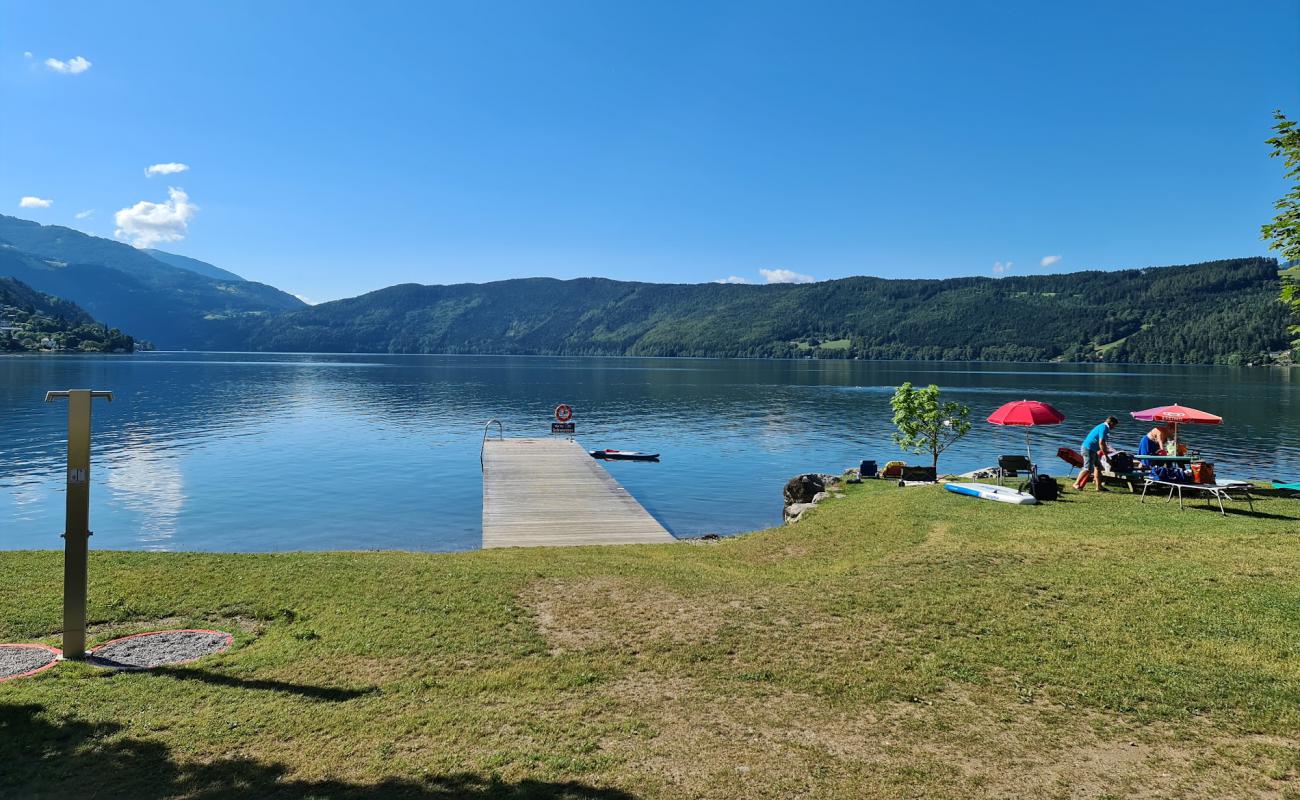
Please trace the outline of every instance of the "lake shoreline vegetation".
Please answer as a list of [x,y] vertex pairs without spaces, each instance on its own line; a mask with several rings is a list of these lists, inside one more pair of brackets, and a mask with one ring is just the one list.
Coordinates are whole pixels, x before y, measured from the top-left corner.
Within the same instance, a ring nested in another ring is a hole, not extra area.
[[74,303],[38,292],[16,279],[0,276],[0,354],[31,352],[50,354],[75,352],[82,353],[125,354],[150,349],[148,343],[136,341],[132,336],[98,322]]
[[[1300,604],[1296,500],[1264,492],[1253,514],[1155,508],[1129,495],[1068,492],[1057,502],[1026,509],[868,478],[805,512],[798,523],[734,537],[659,545],[492,550],[444,554],[381,551],[259,554],[91,552],[90,643],[159,628],[218,628],[236,636],[230,652],[148,673],[118,673],[75,662],[0,686],[0,795],[59,797],[92,782],[102,797],[388,798],[539,797],[633,800],[676,797],[1079,796],[1295,797],[1300,768],[1294,611]],[[1,552],[0,640],[59,644],[61,556],[55,551]]]

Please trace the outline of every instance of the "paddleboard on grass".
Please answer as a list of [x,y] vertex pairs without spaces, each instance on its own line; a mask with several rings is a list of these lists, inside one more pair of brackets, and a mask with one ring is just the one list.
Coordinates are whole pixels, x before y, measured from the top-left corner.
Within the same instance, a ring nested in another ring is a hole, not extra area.
[[960,482],[944,484],[945,488],[951,492],[999,502],[1022,505],[1038,504],[1038,500],[1031,495],[1011,488],[981,483],[974,483]]

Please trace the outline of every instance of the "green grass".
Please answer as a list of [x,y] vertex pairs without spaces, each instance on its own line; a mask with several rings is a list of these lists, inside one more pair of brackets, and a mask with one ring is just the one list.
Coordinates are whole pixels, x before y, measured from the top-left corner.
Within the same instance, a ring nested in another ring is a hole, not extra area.
[[843,339],[829,340],[821,342],[818,349],[835,350],[844,350],[849,348],[851,344],[851,340],[846,338]]
[[828,340],[822,341],[815,347],[807,341],[801,341],[791,342],[801,351],[807,351],[819,349],[834,350],[846,350],[850,348],[851,344],[851,340],[846,338],[844,339]]
[[[90,592],[94,642],[153,627],[206,626],[237,633],[230,653],[150,674],[114,674],[74,662],[0,688],[0,797],[230,797],[346,798],[559,797],[620,799],[693,797],[1300,796],[1300,500],[1277,497],[1256,502],[1256,515],[1178,509],[1123,494],[1069,494],[1060,502],[1031,509],[984,502],[931,489],[868,482],[806,514],[799,524],[709,544],[489,551],[454,554],[340,553],[266,555],[93,553]],[[58,641],[61,556],[53,552],[0,552],[0,641]]]

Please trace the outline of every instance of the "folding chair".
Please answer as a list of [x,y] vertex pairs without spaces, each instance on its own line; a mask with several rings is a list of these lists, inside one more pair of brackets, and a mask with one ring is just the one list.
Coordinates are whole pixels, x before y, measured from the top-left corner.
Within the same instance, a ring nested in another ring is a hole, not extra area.
[[1012,478],[1019,477],[1019,473],[1031,474],[1034,466],[1028,457],[1016,455],[1005,455],[998,458],[998,481],[1001,486],[1003,478]]

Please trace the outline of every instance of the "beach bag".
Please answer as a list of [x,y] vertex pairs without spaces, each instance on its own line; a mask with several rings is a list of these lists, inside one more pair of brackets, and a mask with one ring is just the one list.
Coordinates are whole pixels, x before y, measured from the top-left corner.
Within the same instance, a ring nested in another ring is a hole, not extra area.
[[909,466],[904,466],[901,472],[900,479],[909,482],[935,482],[937,477],[935,467]]
[[1036,480],[1030,482],[1028,486],[1030,494],[1040,501],[1052,501],[1057,500],[1060,494],[1060,487],[1056,480],[1050,476],[1045,474],[1039,474]]
[[1109,457],[1111,471],[1117,473],[1125,473],[1134,471],[1135,462],[1132,455],[1123,451],[1113,453]]
[[1159,465],[1151,469],[1151,474],[1154,479],[1160,481],[1177,483],[1182,481],[1181,471],[1175,467],[1166,465]]
[[1213,484],[1216,482],[1213,463],[1207,462],[1194,462],[1190,465],[1192,481],[1197,484]]

